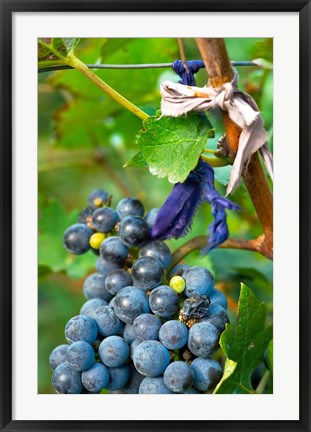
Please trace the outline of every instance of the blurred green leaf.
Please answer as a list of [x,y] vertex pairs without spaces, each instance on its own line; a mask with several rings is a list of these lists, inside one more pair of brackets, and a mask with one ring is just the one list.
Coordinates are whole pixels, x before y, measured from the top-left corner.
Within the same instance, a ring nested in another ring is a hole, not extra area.
[[66,260],[68,260],[68,254],[63,245],[63,235],[66,228],[75,222],[76,218],[73,214],[69,215],[67,213],[60,203],[55,201],[42,200],[39,209],[39,247],[40,253],[38,259],[38,264],[41,265],[50,267],[55,273],[66,268]]
[[143,122],[144,129],[141,130],[138,140],[138,144],[143,158],[146,162],[152,175],[156,175],[160,178],[167,177],[171,183],[181,182],[185,181],[190,171],[194,169],[197,164],[199,157],[206,145],[208,137],[213,128],[207,116],[195,113],[189,113],[187,116],[174,118],[172,117],[150,117]]
[[95,147],[94,139],[102,145],[108,145],[108,138],[107,127],[104,121],[105,117],[119,111],[119,106],[114,102],[108,104],[106,100],[97,102],[96,107],[93,100],[74,99],[60,109],[54,114],[55,126],[55,135],[58,147],[75,148],[86,148]]
[[[264,303],[260,303],[250,288],[241,283],[241,289],[238,310],[237,324],[235,328],[230,324],[226,324],[226,329],[222,334],[220,340],[220,344],[227,358],[231,361],[226,363],[226,368],[230,367],[230,371],[225,371],[226,378],[217,389],[215,393],[230,394],[241,394],[253,392],[250,379],[251,373],[263,360],[264,353],[272,336],[272,325],[266,326],[266,311]],[[232,367],[232,361],[237,363],[235,368]]]
[[215,173],[215,178],[217,182],[225,186],[227,186],[229,182],[230,175],[232,168],[232,166],[230,165],[214,169]]
[[267,360],[268,368],[273,375],[273,340],[271,340],[268,346],[267,351]]
[[273,124],[273,74],[270,70],[267,74],[263,84],[262,93],[260,103],[260,108],[263,113],[264,123],[264,125],[267,130],[271,128]]
[[[39,248],[40,252],[38,258],[38,262],[41,274],[42,276],[44,269],[49,269],[54,272],[66,271],[73,279],[78,279],[84,276],[90,269],[95,267],[96,256],[91,251],[82,256],[76,256],[68,253],[63,244],[63,236],[66,229],[77,221],[77,212],[67,213],[60,203],[54,200],[41,200],[39,211]],[[47,270],[44,271],[47,275]]]
[[[48,79],[48,83],[54,87],[65,92],[69,101],[55,113],[54,118],[59,146],[71,147],[81,145],[88,145],[88,130],[95,128],[97,135],[105,134],[103,120],[108,116],[117,116],[124,112],[124,108],[98,89],[97,87],[78,71],[69,70],[54,72]],[[172,61],[176,58],[178,51],[176,40],[163,38],[155,39],[130,38],[124,39],[103,39],[101,50],[96,43],[94,46],[93,59],[88,44],[84,48],[88,50],[86,57],[83,48],[83,43],[78,53],[80,59],[94,63],[100,61],[104,63],[115,64],[166,62]],[[95,73],[112,87],[136,105],[142,108],[146,105],[158,108],[160,104],[160,98],[158,78],[161,73],[160,69],[134,69],[132,70],[95,70]]]
[[38,279],[45,277],[52,273],[52,269],[48,266],[43,265],[39,265],[38,268]]
[[254,59],[253,62],[255,63],[259,66],[264,69],[273,70],[273,64],[271,62],[261,58],[257,58],[259,59]]
[[257,57],[261,57],[272,63],[273,61],[273,38],[264,38],[266,39],[257,40],[256,43],[255,49],[253,48]]

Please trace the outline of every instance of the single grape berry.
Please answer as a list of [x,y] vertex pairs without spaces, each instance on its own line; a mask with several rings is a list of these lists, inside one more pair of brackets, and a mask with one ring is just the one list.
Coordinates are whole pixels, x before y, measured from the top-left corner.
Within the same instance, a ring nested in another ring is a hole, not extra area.
[[92,229],[84,224],[80,223],[79,224],[75,224],[71,226],[65,231],[64,236],[64,244],[67,250],[71,253],[76,255],[80,255],[85,253],[90,249],[89,240],[93,233]]
[[57,393],[64,394],[79,394],[83,389],[81,378],[81,373],[73,369],[68,362],[64,362],[57,366],[53,372],[52,379],[52,385]]
[[156,219],[159,209],[160,208],[153,208],[146,214],[145,219],[148,224],[150,228],[151,229]]
[[139,345],[143,342],[145,341],[141,339],[136,339],[131,343],[130,348],[130,357],[132,361],[133,359],[134,353],[138,345]]
[[86,207],[79,214],[77,222],[85,224],[92,229],[93,229],[91,222],[92,220],[92,215],[94,211],[94,209],[90,207]]
[[185,391],[184,394],[200,394],[201,392],[193,387],[191,387],[191,388]]
[[168,267],[171,261],[172,257],[172,255],[169,248],[168,247],[163,241],[159,240],[154,240],[147,243],[140,249],[139,254],[140,257],[148,256],[156,258],[161,261],[162,264],[164,268]]
[[67,348],[70,346],[67,344],[62,344],[53,349],[53,350],[50,355],[49,359],[49,363],[50,367],[54,370],[57,366],[66,361],[66,356]]
[[188,336],[188,330],[185,324],[179,321],[175,320],[171,320],[164,323],[161,327],[159,333],[159,340],[164,346],[170,350],[175,350],[180,349],[187,344]]
[[199,357],[207,358],[214,354],[218,347],[218,343],[220,335],[218,329],[207,321],[205,322],[197,323],[191,327],[189,331],[188,346],[189,350],[194,354]]
[[89,369],[93,364],[95,360],[95,353],[93,347],[89,343],[82,341],[78,341],[71,344],[67,349],[66,358],[68,362],[72,367],[74,369],[78,371],[83,371]]
[[212,304],[218,304],[224,308],[226,311],[228,307],[228,305],[227,300],[225,294],[222,292],[216,289],[214,289],[209,296],[210,300]]
[[123,269],[117,269],[112,271],[106,276],[105,283],[106,288],[112,295],[116,295],[120,290],[121,289],[128,286],[131,286],[133,283],[131,275],[129,272]]
[[226,311],[223,307],[218,304],[211,304],[208,309],[207,312],[206,316],[204,317],[202,321],[207,321],[209,322],[216,327],[219,331],[221,333],[225,330],[226,324],[229,323],[229,319],[228,315]]
[[113,237],[109,237],[103,241],[100,247],[100,254],[102,258],[107,261],[117,264],[121,267],[124,263],[127,257],[128,253],[128,249],[122,241],[118,237],[114,236]]
[[117,212],[109,207],[103,207],[95,210],[92,217],[92,224],[95,228],[98,231],[102,233],[107,233],[111,231],[112,231],[119,219]]
[[169,285],[175,292],[179,294],[183,292],[185,290],[186,284],[184,279],[180,276],[173,276],[170,281],[169,284]]
[[86,278],[83,285],[83,293],[84,295],[88,300],[93,298],[97,298],[102,299],[109,302],[112,297],[111,293],[107,291],[105,284],[105,276],[99,273],[93,273]]
[[150,308],[154,314],[165,318],[169,318],[177,312],[179,305],[179,298],[176,292],[174,292],[169,286],[163,285],[158,287],[151,291],[149,298],[149,302]]
[[100,306],[96,311],[94,315],[95,320],[97,325],[99,334],[105,337],[114,335],[118,335],[121,331],[123,327],[123,323],[117,317],[113,308],[109,306]]
[[106,389],[110,391],[114,391],[122,389],[127,384],[129,377],[129,367],[126,365],[119,367],[108,368],[109,376],[109,381],[107,385],[106,384]]
[[96,318],[94,316],[97,309],[102,306],[108,306],[108,302],[100,298],[92,298],[84,303],[81,308],[80,311],[80,315],[84,315],[89,316],[92,318]]
[[117,205],[117,206],[116,210],[120,218],[121,219],[122,219],[127,216],[138,216],[142,217],[144,213],[144,207],[141,202],[137,199],[132,197],[128,197],[121,200]]
[[145,220],[140,217],[136,216],[127,216],[121,220],[119,228],[119,235],[124,244],[129,247],[140,247],[149,240],[150,234],[150,229],[148,225]]
[[89,206],[94,209],[101,207],[106,204],[109,204],[110,202],[110,198],[109,194],[105,191],[100,189],[95,189],[97,190],[93,190],[89,196],[88,201]]
[[84,387],[89,391],[93,393],[97,393],[104,389],[107,385],[109,381],[109,372],[107,368],[101,363],[97,362],[87,370],[82,372],[81,378]]
[[120,268],[120,265],[104,259],[101,256],[97,258],[96,264],[96,268],[97,272],[103,274],[101,275],[106,276],[113,270]]
[[65,336],[67,340],[70,344],[77,341],[83,341],[87,342],[91,344],[96,340],[97,334],[97,327],[96,323],[94,319],[90,317],[82,315],[78,315],[70,319],[67,323],[65,327]]
[[134,331],[134,329],[133,324],[126,323],[123,330],[123,334],[122,335],[126,342],[130,345],[132,344],[132,343],[136,338]]
[[138,288],[133,286],[129,286],[121,289],[117,294],[114,299],[114,304],[113,306],[117,316],[123,322],[132,324],[136,317],[144,313],[148,313],[149,311],[148,297],[145,292]]
[[129,379],[126,385],[123,389],[126,394],[138,394],[139,390],[139,387],[141,383],[145,377],[138,372],[132,363],[129,367]]
[[194,380],[194,374],[192,370],[188,364],[182,361],[175,361],[168,366],[165,371],[163,376],[164,382],[167,388],[169,388],[172,392],[177,393],[183,393],[187,390],[192,387]]
[[182,277],[184,278],[186,285],[185,293],[187,297],[191,297],[193,294],[197,294],[201,296],[209,296],[212,292],[214,288],[214,279],[212,274],[205,267],[197,266],[193,266],[183,272]]
[[137,346],[134,352],[133,359],[134,365],[138,372],[145,376],[156,377],[162,374],[167,367],[169,363],[170,359],[170,355],[168,351],[160,342],[153,340],[143,342]]
[[216,386],[220,380],[223,373],[221,365],[217,361],[213,359],[205,358],[198,357],[192,361],[191,366],[190,366],[194,374],[194,387],[201,391],[212,391]]
[[99,249],[101,244],[105,239],[105,234],[104,234],[100,232],[96,232],[98,233],[94,233],[90,238],[89,243],[92,249],[98,250]]
[[105,338],[101,343],[99,347],[98,352],[100,359],[105,366],[110,367],[119,367],[125,364],[129,357],[129,346],[122,337],[113,335],[115,336],[110,336]]
[[131,272],[132,277],[134,285],[146,291],[151,290],[158,286],[162,283],[164,276],[164,268],[161,262],[157,259],[149,256],[144,257],[140,258],[133,264]]
[[135,337],[145,340],[154,340],[158,339],[159,335],[159,331],[161,327],[162,323],[155,315],[149,314],[141,314],[134,320],[133,325]]
[[142,381],[139,387],[139,394],[172,394],[172,391],[169,390],[164,383],[163,377],[145,377]]

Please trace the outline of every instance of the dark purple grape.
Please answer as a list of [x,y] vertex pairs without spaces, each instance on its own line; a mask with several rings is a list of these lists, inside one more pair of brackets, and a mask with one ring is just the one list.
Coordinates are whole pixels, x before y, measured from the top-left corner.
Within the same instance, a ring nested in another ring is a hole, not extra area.
[[144,213],[144,207],[141,202],[137,199],[132,197],[128,197],[121,200],[117,205],[117,206],[116,210],[119,215],[120,219],[122,219],[127,216],[138,216],[142,217]]
[[80,255],[85,253],[90,249],[89,240],[93,233],[92,229],[85,225],[86,224],[75,224],[71,226],[65,231],[64,236],[64,244],[67,250],[71,253],[76,255]]
[[107,233],[111,231],[112,231],[119,219],[118,215],[116,211],[108,207],[102,207],[104,208],[99,208],[94,211],[92,218],[92,224],[97,231],[103,233]]
[[116,295],[120,289],[121,289],[127,286],[131,286],[133,283],[131,275],[129,272],[123,269],[118,269],[111,271],[106,277],[105,284],[106,288],[111,294]]
[[127,258],[128,253],[128,249],[118,237],[114,236],[113,237],[109,237],[102,242],[100,248],[100,254],[103,259],[122,266]]
[[89,196],[88,201],[90,207],[94,209],[101,207],[106,204],[109,204],[110,200],[110,198],[109,194],[105,191],[100,189],[95,189],[97,190],[93,190]]
[[140,258],[133,264],[131,273],[134,285],[146,291],[151,290],[158,286],[162,283],[164,276],[164,268],[161,262],[157,259],[149,256],[144,257]]
[[121,220],[119,227],[119,235],[124,244],[129,247],[140,247],[149,240],[150,234],[150,229],[148,225],[145,220],[140,217],[136,216],[128,216]]

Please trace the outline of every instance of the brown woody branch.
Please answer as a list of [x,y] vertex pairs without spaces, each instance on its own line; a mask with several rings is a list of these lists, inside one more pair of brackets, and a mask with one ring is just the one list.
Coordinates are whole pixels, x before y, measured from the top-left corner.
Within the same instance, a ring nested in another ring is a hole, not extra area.
[[[225,241],[225,242],[218,246],[218,248],[229,249],[235,249],[246,250],[250,251],[257,252],[271,259],[271,256],[267,255],[266,249],[264,246],[265,236],[261,234],[258,238],[249,240],[234,239],[230,238]],[[170,268],[172,268],[182,260],[188,255],[194,251],[202,249],[208,246],[208,241],[206,236],[202,235],[203,236],[198,236],[191,239],[178,248],[172,255],[172,262]]]
[[[259,252],[272,260],[273,254],[273,203],[272,194],[270,189],[257,153],[255,153],[251,158],[243,173],[243,178],[253,203],[264,232],[264,236],[260,238],[260,248]],[[196,40],[209,76],[209,84],[215,87],[219,87],[226,82],[232,81],[234,75],[227,52],[224,40],[221,38],[197,38]],[[236,124],[232,122],[227,113],[223,112],[223,117],[226,130],[227,141],[230,154],[233,158],[237,152],[241,130]],[[256,242],[259,239],[251,241]]]

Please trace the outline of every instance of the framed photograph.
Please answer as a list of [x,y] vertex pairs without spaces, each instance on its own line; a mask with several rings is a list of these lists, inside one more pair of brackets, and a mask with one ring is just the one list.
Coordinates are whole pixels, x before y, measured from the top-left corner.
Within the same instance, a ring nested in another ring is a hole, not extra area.
[[1,431],[32,430],[153,430],[264,431],[277,430],[310,431],[310,358],[309,233],[310,1],[172,2],[14,2],[1,0],[1,126],[2,202],[1,295]]

